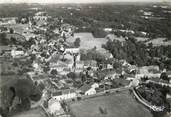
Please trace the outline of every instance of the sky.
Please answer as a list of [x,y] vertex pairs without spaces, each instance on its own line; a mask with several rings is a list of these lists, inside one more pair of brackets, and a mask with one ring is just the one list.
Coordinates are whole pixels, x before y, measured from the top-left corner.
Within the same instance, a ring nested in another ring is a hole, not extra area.
[[167,2],[171,1],[171,0],[0,0],[0,3],[93,3],[108,2]]

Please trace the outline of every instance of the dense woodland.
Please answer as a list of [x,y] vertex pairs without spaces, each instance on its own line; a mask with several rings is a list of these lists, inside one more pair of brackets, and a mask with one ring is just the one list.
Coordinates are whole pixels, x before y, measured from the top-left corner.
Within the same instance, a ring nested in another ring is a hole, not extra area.
[[[47,11],[50,16],[54,17],[63,18],[65,22],[66,22],[73,25],[78,27],[79,29],[76,31],[81,32],[86,31],[93,32],[94,36],[100,37],[104,37],[104,32],[102,32],[102,28],[108,27],[106,28],[121,29],[125,29],[137,31],[142,31],[147,32],[149,33],[148,37],[151,38],[161,37],[165,37],[170,40],[171,34],[171,15],[169,12],[171,8],[170,8],[152,7],[153,3],[137,5],[133,4],[82,4],[84,5],[76,4],[71,5],[67,4],[63,5],[55,4],[44,5],[34,4],[30,5],[26,4],[16,4],[12,5],[4,4],[0,6],[0,17],[16,17],[20,18],[24,17],[28,19],[28,17],[32,17],[36,12],[40,10],[44,10]],[[153,12],[153,15],[148,19],[143,18],[143,12]],[[30,9],[35,7],[39,8],[41,9],[36,10]]]
[[153,46],[153,44],[151,43],[147,45],[142,42],[139,42],[135,40],[136,39],[129,37],[125,42],[121,42],[116,40],[110,41],[112,40],[108,40],[106,44],[104,45],[102,45],[102,47],[108,50],[112,53],[113,57],[117,59],[123,59],[127,60],[130,64],[141,66],[150,65],[159,65],[161,68],[162,69],[164,68],[171,69],[170,65],[171,63],[171,46]]

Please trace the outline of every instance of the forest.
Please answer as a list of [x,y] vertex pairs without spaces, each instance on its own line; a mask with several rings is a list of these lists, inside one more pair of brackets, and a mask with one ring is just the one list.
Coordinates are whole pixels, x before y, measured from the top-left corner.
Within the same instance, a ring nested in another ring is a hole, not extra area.
[[171,61],[171,46],[153,46],[153,44],[151,43],[147,45],[142,42],[139,42],[135,39],[131,37],[129,37],[125,42],[121,42],[117,40],[112,40],[114,41],[108,40],[106,44],[102,45],[102,47],[110,51],[108,52],[112,53],[113,57],[117,59],[123,59],[127,60],[130,64],[135,65],[142,66],[155,65],[159,65],[162,70],[164,68],[171,69],[171,65],[170,67]]
[[[37,7],[41,10],[44,10],[48,12],[49,16],[56,17],[64,19],[64,22],[68,23],[77,27],[78,27],[77,32],[93,32],[94,35],[100,37],[104,37],[104,32],[102,32],[102,29],[105,28],[121,29],[126,30],[126,29],[136,31],[140,31],[147,32],[149,33],[148,38],[166,37],[168,41],[169,39],[170,41],[171,33],[171,15],[169,12],[171,9],[170,7],[164,9],[160,7],[155,8],[151,6],[155,5],[153,3],[137,5],[133,4],[78,4],[80,5],[74,4],[49,4],[45,5],[37,4],[13,4],[15,5],[4,4],[0,5],[0,17],[18,17],[19,19],[23,17],[28,19],[28,17],[32,17],[35,13],[39,11],[40,10],[34,10],[30,9],[33,7]],[[153,14],[148,19],[144,18],[144,12],[152,12]],[[160,6],[160,3],[156,5]]]

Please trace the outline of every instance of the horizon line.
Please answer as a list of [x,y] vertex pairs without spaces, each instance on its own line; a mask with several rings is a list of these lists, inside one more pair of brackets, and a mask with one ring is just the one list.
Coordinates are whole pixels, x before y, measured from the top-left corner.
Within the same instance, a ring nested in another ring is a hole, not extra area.
[[139,2],[133,1],[135,2],[132,1],[130,2],[78,2],[80,3],[76,2],[78,3],[74,2],[69,2],[65,3],[61,2],[57,3],[56,2],[54,3],[50,2],[52,3],[44,2],[43,3],[37,2],[11,2],[13,3],[9,2],[3,3],[0,2],[0,4],[104,4],[117,3],[124,3],[122,4],[127,3],[140,3],[138,4],[145,3],[171,3],[171,1],[163,2],[158,2],[160,1],[156,2],[151,2],[147,1],[143,2]]
[[38,2],[30,1],[24,1],[26,0],[22,1],[15,1],[11,0],[13,1],[0,1],[0,4],[89,4],[93,3],[91,4],[106,3],[171,3],[171,1],[167,0],[157,0],[153,1],[149,0],[142,1],[134,0],[136,1],[132,0],[134,1],[130,0],[132,1],[127,0],[115,1],[85,1],[87,2],[83,1],[74,1],[70,0],[73,2],[67,1],[69,2],[63,1],[43,1],[45,2],[39,1],[40,2],[36,1]]

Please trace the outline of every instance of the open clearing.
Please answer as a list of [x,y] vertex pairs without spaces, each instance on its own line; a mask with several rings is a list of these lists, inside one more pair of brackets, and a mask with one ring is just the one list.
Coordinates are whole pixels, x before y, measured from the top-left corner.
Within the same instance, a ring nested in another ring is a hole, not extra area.
[[74,33],[74,37],[70,37],[68,40],[67,38],[67,42],[73,43],[74,42],[76,38],[80,38],[81,42],[80,43],[80,49],[87,49],[85,50],[91,49],[95,47],[96,47],[97,51],[100,51],[102,53],[106,53],[106,51],[103,47],[102,49],[102,46],[104,43],[105,45],[108,40],[107,37],[112,40],[118,40],[122,42],[122,41],[126,41],[125,40],[124,38],[119,38],[112,34],[107,35],[106,38],[95,38],[92,33],[84,32],[82,33]]
[[15,24],[11,25],[4,25],[8,28],[13,28],[14,29],[16,33],[22,34],[24,30],[28,27],[28,24]]
[[22,35],[18,33],[12,33],[14,34],[7,33],[7,38],[10,39],[12,37],[16,38],[18,40],[25,41],[25,37]]
[[[129,91],[124,91],[122,92],[114,93],[109,95],[90,98],[83,100],[70,104],[71,113],[75,116],[73,117],[152,117],[152,114],[142,105],[137,102],[129,93]],[[106,111],[105,115],[101,113],[99,108]]]
[[147,42],[148,43],[146,44],[151,43],[155,46],[156,46],[165,45],[163,46],[171,45],[171,40],[167,41],[163,41],[166,39],[164,38],[158,38],[151,40]]
[[70,37],[70,38],[66,40],[69,42],[74,42],[76,38],[80,38],[81,42],[80,43],[80,49],[91,49],[95,47],[98,48],[96,49],[100,51],[104,51],[106,50],[102,48],[101,45],[106,43],[107,41],[107,39],[105,38],[93,38],[95,37],[91,34],[93,33],[76,33],[75,32],[74,37]]

